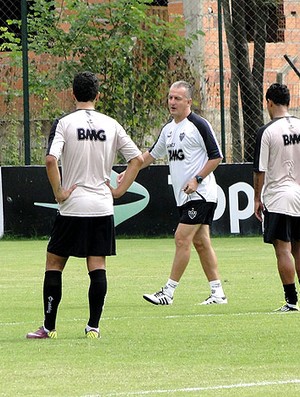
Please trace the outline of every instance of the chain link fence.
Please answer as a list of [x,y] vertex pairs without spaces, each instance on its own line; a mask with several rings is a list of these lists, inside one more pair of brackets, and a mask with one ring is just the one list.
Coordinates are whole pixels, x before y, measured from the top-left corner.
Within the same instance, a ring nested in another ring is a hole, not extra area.
[[[73,109],[74,104],[71,96],[70,85],[74,72],[85,68],[98,73],[101,83],[101,98],[98,108],[119,120],[142,149],[148,148],[168,117],[166,98],[169,86],[174,80],[184,79],[190,81],[195,87],[193,109],[208,119],[216,132],[224,153],[225,161],[229,163],[252,161],[256,129],[269,120],[264,99],[266,88],[275,82],[287,84],[291,92],[290,113],[300,116],[299,78],[300,22],[300,3],[296,0],[224,0],[214,1],[194,0],[120,1],[104,0],[34,0],[26,2],[28,13],[29,100],[31,164],[43,164],[47,136],[54,117]],[[0,164],[24,164],[24,136],[22,52],[20,23],[14,22],[21,20],[21,3],[10,0],[1,0],[0,28],[0,68],[2,77],[0,84]]]

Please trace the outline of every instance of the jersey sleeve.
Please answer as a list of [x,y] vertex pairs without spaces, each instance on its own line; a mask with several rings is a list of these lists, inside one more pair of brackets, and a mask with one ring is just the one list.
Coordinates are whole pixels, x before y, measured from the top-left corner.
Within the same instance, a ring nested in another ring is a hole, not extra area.
[[268,148],[266,129],[266,125],[258,130],[256,140],[254,152],[253,169],[253,171],[257,173],[260,172],[264,172],[267,170],[269,153]]
[[117,137],[117,149],[124,157],[126,161],[127,162],[128,162],[132,159],[142,154],[141,153],[141,152],[121,125],[117,122],[116,121]]
[[224,158],[220,147],[215,135],[215,133],[210,123],[205,119],[199,116],[192,112],[188,117],[188,120],[194,124],[202,138],[204,143],[207,154],[209,160],[220,158]]
[[60,157],[64,146],[65,141],[64,137],[63,130],[60,119],[56,119],[53,124],[51,128],[48,140],[48,145],[46,153],[46,155],[52,155],[57,158],[57,161]]
[[162,129],[157,139],[149,150],[149,152],[153,158],[157,160],[157,159],[165,157],[166,153],[166,145],[165,138],[164,129]]

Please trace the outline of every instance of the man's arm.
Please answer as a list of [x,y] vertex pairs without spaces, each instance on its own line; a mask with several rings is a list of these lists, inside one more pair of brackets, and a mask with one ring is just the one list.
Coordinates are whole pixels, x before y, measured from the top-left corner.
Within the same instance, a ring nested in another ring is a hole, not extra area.
[[262,189],[264,184],[265,174],[265,172],[254,172],[253,176],[254,194],[254,212],[257,219],[262,222],[263,202],[262,204],[261,197]]
[[203,179],[216,169],[222,160],[223,159],[221,156],[220,158],[212,159],[208,160],[203,169],[199,171],[199,175],[201,175]]
[[[117,188],[113,188],[110,186],[111,191],[114,198],[118,198],[124,195],[135,179],[143,165],[144,160],[142,155],[140,155],[128,161],[127,167],[125,171],[119,175],[118,180],[117,179],[118,184]],[[123,176],[120,178],[121,174]]]
[[[142,154],[142,156],[143,162],[141,167],[139,168],[142,169],[143,169],[147,167],[152,163],[156,160],[155,159],[149,152],[150,151],[147,151]],[[118,175],[117,180],[118,185],[122,182],[126,170],[125,170]],[[125,193],[124,191],[123,195]]]
[[61,203],[66,200],[77,186],[73,185],[70,189],[66,190],[63,189],[61,185],[61,178],[56,157],[55,157],[51,155],[47,155],[46,158],[46,168],[48,179],[51,185],[55,199],[58,203]]
[[[222,160],[222,157],[214,159],[208,160],[204,167],[203,167],[201,171],[200,169],[197,175],[201,176],[203,179],[209,175],[210,173],[214,171]],[[190,194],[196,191],[198,186],[198,183],[195,177],[196,175],[191,179],[191,180],[187,182],[186,186],[183,187],[185,193]]]
[[155,158],[148,152],[150,151],[145,151],[147,152],[144,152],[142,156],[144,161],[142,166],[141,169],[143,169],[147,167],[155,161]]

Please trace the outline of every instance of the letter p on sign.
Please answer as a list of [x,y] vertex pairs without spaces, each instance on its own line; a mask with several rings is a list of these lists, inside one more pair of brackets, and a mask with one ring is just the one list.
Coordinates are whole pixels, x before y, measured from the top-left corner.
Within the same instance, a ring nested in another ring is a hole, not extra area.
[[[229,201],[230,223],[230,227],[231,233],[240,233],[240,228],[239,221],[249,218],[253,214],[254,210],[254,189],[248,184],[244,182],[239,182],[229,187]],[[241,210],[239,208],[239,192],[242,192],[246,194],[248,202],[245,208]]]

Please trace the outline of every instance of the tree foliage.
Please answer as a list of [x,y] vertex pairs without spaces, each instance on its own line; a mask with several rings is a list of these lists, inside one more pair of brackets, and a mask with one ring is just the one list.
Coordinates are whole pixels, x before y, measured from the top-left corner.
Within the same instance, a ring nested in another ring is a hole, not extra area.
[[[37,96],[43,100],[44,109],[49,117],[53,117],[52,111],[58,112],[56,94],[69,88],[75,72],[85,70],[96,72],[100,80],[100,95],[99,110],[118,119],[140,146],[145,145],[145,138],[153,128],[157,128],[165,115],[165,97],[170,82],[183,78],[193,79],[192,72],[186,63],[180,61],[177,65],[186,65],[182,68],[176,67],[176,60],[180,59],[194,37],[186,38],[178,33],[185,28],[181,17],[175,17],[169,22],[150,12],[148,0],[116,0],[101,2],[82,0],[62,0],[58,2],[54,0],[36,0],[30,2],[28,17],[28,45],[30,56],[30,94]],[[13,57],[21,51],[21,43],[12,35],[3,30],[2,35]],[[41,67],[40,59],[47,59],[47,64]]]

